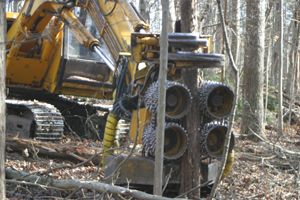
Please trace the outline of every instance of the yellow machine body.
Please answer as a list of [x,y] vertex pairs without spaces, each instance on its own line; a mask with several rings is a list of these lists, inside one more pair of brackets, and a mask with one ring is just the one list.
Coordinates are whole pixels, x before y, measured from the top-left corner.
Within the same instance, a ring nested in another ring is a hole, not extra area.
[[[145,128],[150,122],[150,118],[152,117],[151,113],[145,108],[143,108],[138,111],[140,112],[135,111],[133,114],[131,123],[130,128],[130,132],[129,137],[134,143],[136,139],[136,134],[138,134],[138,143],[142,143],[142,135]],[[139,119],[138,116],[138,112],[139,114]]]
[[[113,13],[106,17],[103,24],[101,12],[106,13],[114,6],[114,2],[95,1],[87,1],[85,5],[79,2],[73,7],[81,7],[87,11],[101,34],[99,38],[95,38],[82,24],[74,14],[72,9],[62,4],[57,4],[52,1],[40,0],[35,0],[33,4],[29,15],[25,15],[26,10],[30,1],[26,1],[22,10],[20,13],[7,12],[7,19],[14,22],[7,32],[7,49],[10,52],[7,54],[6,69],[7,73],[6,78],[7,87],[14,88],[21,88],[35,90],[45,90],[50,93],[59,94],[67,94],[90,97],[112,99],[113,87],[100,86],[80,83],[61,81],[59,76],[64,68],[62,60],[65,49],[64,43],[66,32],[64,28],[67,24],[74,37],[78,40],[81,45],[86,47],[93,51],[93,45],[101,46],[99,40],[101,38],[110,38],[110,40],[106,39],[107,46],[108,46],[116,63],[120,52],[130,52],[131,33],[141,28],[148,29],[148,25],[139,19],[135,12],[127,1],[122,0],[117,3]],[[131,61],[128,65],[128,70],[132,78],[136,70],[136,64]],[[111,84],[112,71],[108,74],[103,83]],[[33,52],[35,47],[38,47],[38,51]],[[105,76],[99,72],[98,77]]]
[[[137,117],[138,100],[149,94],[156,95],[155,91],[149,91],[151,85],[157,83],[159,70],[160,34],[143,33],[139,30],[147,31],[149,27],[142,19],[133,6],[125,0],[115,0],[111,1],[99,0],[90,0],[86,1],[80,0],[63,1],[45,0],[27,0],[20,13],[10,12],[6,13],[9,24],[7,35],[6,85],[9,89],[11,94],[40,94],[69,95],[114,100],[114,106],[107,119],[104,136],[103,145],[104,153],[102,162],[104,166],[106,156],[113,151],[110,150],[116,143],[116,127],[120,118],[131,121],[131,126],[128,137],[132,139],[138,133],[138,142],[143,143],[142,138],[145,128],[151,120],[155,119],[156,111],[146,106],[143,101]],[[212,46],[211,37],[185,33],[177,33],[169,34],[168,73],[168,81],[174,82],[172,87],[181,89],[174,89],[168,100],[171,112],[167,112],[167,118],[173,118],[178,119],[185,115],[190,107],[189,102],[191,98],[188,88],[177,83],[181,75],[181,68],[203,68],[224,67],[224,55],[211,54]],[[169,134],[168,139],[170,150],[167,159],[176,159],[183,155],[188,144],[187,134],[181,124],[172,123],[166,124],[166,130]],[[195,53],[181,51],[181,48],[191,48]],[[85,12],[87,13],[84,20],[78,16]],[[176,133],[177,137],[172,137],[172,133]],[[182,108],[181,104],[188,104]],[[156,106],[154,101],[152,108]],[[155,151],[155,147],[149,151]]]

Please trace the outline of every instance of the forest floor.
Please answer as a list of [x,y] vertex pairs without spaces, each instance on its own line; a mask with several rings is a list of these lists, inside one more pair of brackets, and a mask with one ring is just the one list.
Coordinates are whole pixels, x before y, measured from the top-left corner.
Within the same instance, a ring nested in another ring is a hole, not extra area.
[[229,174],[219,185],[217,195],[221,199],[300,199],[300,180],[299,173],[300,161],[299,157],[300,145],[300,129],[299,124],[290,127],[289,134],[287,128],[284,129],[284,136],[278,137],[276,130],[276,126],[267,125],[265,130],[269,144],[261,141],[257,143],[252,142],[248,140],[239,140],[239,128],[236,123],[232,130],[235,132],[235,163]]
[[[268,142],[261,141],[256,143],[246,140],[239,140],[239,125],[235,123],[233,129],[235,136],[235,164],[227,177],[219,184],[216,195],[217,199],[299,199],[300,195],[299,178],[300,156],[298,152],[300,151],[300,125],[295,125],[291,126],[288,135],[286,127],[284,137],[278,137],[275,126],[266,126],[266,131]],[[24,184],[15,180],[7,180],[6,187],[6,199],[63,199],[67,197],[74,199],[102,199],[102,193],[89,190],[79,190],[73,194],[72,191],[67,191],[40,185],[35,186]],[[65,164],[69,164],[74,166],[74,162],[57,159],[50,159],[46,157],[29,156],[10,150],[6,154],[6,168],[30,173],[39,172],[44,172],[50,168],[56,167]],[[96,181],[102,180],[104,176],[104,172],[99,172],[98,166],[83,165],[73,169],[67,168],[54,170],[47,175],[59,180],[64,179],[77,179],[86,180],[92,178]],[[72,145],[88,148],[101,148],[102,142],[85,141],[81,142],[72,143]],[[65,144],[73,142],[70,140],[65,140]],[[110,199],[118,199],[111,195]]]

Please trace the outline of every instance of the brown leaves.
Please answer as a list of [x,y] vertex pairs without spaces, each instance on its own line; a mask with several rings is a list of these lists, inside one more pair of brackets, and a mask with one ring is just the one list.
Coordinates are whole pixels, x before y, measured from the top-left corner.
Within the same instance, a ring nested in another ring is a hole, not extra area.
[[[236,153],[234,165],[227,178],[223,180],[218,188],[217,197],[221,199],[272,199],[276,196],[277,199],[296,199],[298,194],[299,186],[299,179],[294,175],[299,173],[298,167],[300,163],[300,158],[295,155],[294,156],[285,154],[276,149],[271,149],[269,148],[261,142],[256,143],[246,140],[239,140],[239,135],[236,134],[236,142],[235,151]],[[283,138],[278,138],[275,130],[271,128],[266,130],[266,134],[268,139],[276,144],[288,149],[295,151],[300,151],[300,146],[293,142],[300,141],[300,135],[296,135],[300,125],[293,125],[290,130],[289,135],[286,134]],[[289,169],[283,169],[282,165],[278,165],[275,163],[283,163],[288,164]],[[298,180],[298,184],[294,183],[296,178]],[[239,130],[235,130],[235,133],[240,133]]]

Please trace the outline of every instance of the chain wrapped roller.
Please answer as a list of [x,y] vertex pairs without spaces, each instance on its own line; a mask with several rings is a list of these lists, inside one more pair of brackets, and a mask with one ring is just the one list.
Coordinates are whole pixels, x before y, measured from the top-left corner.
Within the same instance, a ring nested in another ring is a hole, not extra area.
[[[214,158],[222,158],[222,155],[224,147],[226,137],[227,129],[228,129],[227,125],[222,123],[216,122],[211,122],[213,123],[206,124],[201,130],[200,144],[201,148],[201,155],[204,156],[210,156]],[[229,148],[229,152],[230,154],[233,149],[234,145],[234,136],[232,131],[232,133]]]
[[[187,113],[190,108],[191,104],[191,95],[188,88],[183,85],[183,84],[176,82],[171,81],[167,81],[166,98],[166,116],[171,119],[178,119],[182,117]],[[147,90],[144,97],[144,100],[146,108],[153,114],[157,113],[158,101],[158,95],[159,85],[158,81],[153,83],[152,83]]]
[[[165,126],[164,150],[164,158],[169,160],[173,160],[178,158],[181,157],[186,150],[188,143],[188,138],[186,132],[183,127],[176,123],[166,123]],[[145,152],[153,154],[155,153],[156,141],[156,129],[153,125],[153,123],[150,123],[144,130],[142,138],[143,144],[143,145]]]
[[143,149],[144,147],[145,152],[150,152],[148,153],[153,154],[155,151],[156,140],[155,119],[156,119],[153,115],[151,121],[147,126],[146,126],[143,132],[142,139]]
[[150,125],[152,124],[150,124],[146,126],[143,133],[142,138],[143,147],[145,151],[146,152],[152,154],[154,154],[155,150],[156,140],[156,130],[154,130],[154,128]]
[[206,116],[209,120],[207,121],[210,121],[214,119],[221,119],[225,118],[229,116],[232,110],[233,100],[234,94],[231,88],[228,86],[222,83],[211,81],[204,81],[199,84],[200,95],[200,112]]

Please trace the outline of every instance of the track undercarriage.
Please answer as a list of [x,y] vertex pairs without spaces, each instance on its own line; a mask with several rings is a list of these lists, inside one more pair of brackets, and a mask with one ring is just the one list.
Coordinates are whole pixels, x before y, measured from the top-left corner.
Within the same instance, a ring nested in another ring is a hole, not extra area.
[[28,96],[25,98],[20,98],[23,100],[13,99],[6,99],[7,112],[6,116],[7,122],[7,130],[6,132],[8,136],[16,136],[22,138],[33,138],[45,141],[59,141],[64,137],[64,133],[73,135],[78,138],[96,139],[101,140],[103,139],[104,129],[106,121],[106,113],[108,112],[109,106],[104,107],[101,105],[93,103],[80,102],[57,96],[40,97],[31,98]]
[[6,104],[8,113],[7,114],[7,133],[13,134],[17,133],[19,137],[33,137],[39,140],[50,141],[58,141],[63,138],[64,124],[63,118],[59,110],[52,105],[46,103],[35,101],[13,100],[7,99]]

